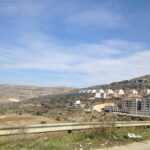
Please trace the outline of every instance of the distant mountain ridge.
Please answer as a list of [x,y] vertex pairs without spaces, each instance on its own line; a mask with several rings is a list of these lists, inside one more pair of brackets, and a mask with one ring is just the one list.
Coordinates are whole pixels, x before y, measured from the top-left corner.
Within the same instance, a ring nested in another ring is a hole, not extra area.
[[40,87],[32,86],[20,85],[16,85],[2,84],[4,85],[0,85],[0,103],[6,103],[10,101],[21,101],[23,100],[32,98],[37,97],[49,95],[58,94],[62,94],[72,92],[70,91],[75,90],[75,88],[63,87]]

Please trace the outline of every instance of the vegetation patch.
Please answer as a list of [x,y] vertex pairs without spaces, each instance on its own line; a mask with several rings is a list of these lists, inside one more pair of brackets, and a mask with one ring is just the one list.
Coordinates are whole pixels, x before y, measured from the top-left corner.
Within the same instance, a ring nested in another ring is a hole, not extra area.
[[[75,132],[66,135],[62,134],[58,134],[54,135],[50,134],[44,134],[37,136],[39,137],[23,135],[18,137],[16,136],[10,137],[6,139],[1,138],[0,143],[0,150],[51,150],[77,150],[81,148],[81,147],[85,150],[89,150],[90,148],[109,147],[113,146],[114,145],[120,145],[138,141],[150,139],[150,128],[145,128],[141,127],[143,128],[123,128],[117,129],[109,128],[93,129],[89,131]],[[142,139],[130,139],[127,137],[128,133],[132,133],[143,136],[142,137]]]

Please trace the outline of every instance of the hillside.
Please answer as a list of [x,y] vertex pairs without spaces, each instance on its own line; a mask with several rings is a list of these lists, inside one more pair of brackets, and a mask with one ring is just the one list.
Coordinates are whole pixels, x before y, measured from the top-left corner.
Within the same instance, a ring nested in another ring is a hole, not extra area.
[[103,85],[98,85],[86,88],[84,89],[96,89],[98,90],[102,88],[103,89],[114,89],[112,90],[121,89],[127,90],[132,89],[138,89],[136,90],[145,89],[150,89],[150,75],[146,75],[141,77],[140,77],[129,80],[126,80],[118,82],[114,82],[109,84]]
[[[114,102],[118,102],[122,99],[121,98],[117,98],[105,99],[102,100],[98,99],[91,99],[92,94],[90,93],[78,93],[78,91],[82,89],[66,88],[42,88],[38,87],[20,86],[1,85],[0,88],[0,96],[8,99],[10,97],[15,97],[20,98],[21,101],[17,103],[12,103],[1,105],[0,106],[0,114],[10,113],[25,114],[38,115],[49,116],[56,119],[57,120],[67,121],[71,118],[72,120],[72,116],[76,117],[78,112],[80,117],[78,117],[75,119],[80,118],[85,119],[85,113],[83,109],[81,108],[76,108],[75,109],[74,104],[77,100],[81,100],[82,103],[85,104],[85,109],[88,109],[97,104],[102,103]],[[106,89],[110,88],[113,89],[126,89],[124,90],[131,89],[139,89],[150,88],[150,76],[147,75],[142,77],[136,78],[129,80],[118,82],[113,83],[106,85],[99,85],[91,87],[84,89],[94,89],[92,88],[99,89],[101,88]],[[93,116],[89,117],[87,114],[88,122],[91,117]]]
[[[59,94],[71,93],[73,90],[75,94],[79,89],[63,87],[40,87],[32,86],[6,85],[0,85],[0,103],[4,103],[16,101],[20,101],[33,98],[37,98],[43,96],[49,96]],[[102,88],[103,89],[114,89],[112,90],[121,89],[127,90],[134,89],[140,90],[143,89],[150,89],[150,75],[146,75],[141,77],[140,77],[129,80],[126,80],[118,82],[114,82],[110,84],[102,85],[98,85],[90,87],[84,88],[85,89],[96,89],[98,90]]]
[[32,98],[37,97],[48,95],[58,94],[62,94],[70,92],[73,90],[74,90],[74,88],[58,87],[42,87],[30,86],[14,85],[0,85],[0,103],[4,103],[16,101],[21,101],[23,100]]

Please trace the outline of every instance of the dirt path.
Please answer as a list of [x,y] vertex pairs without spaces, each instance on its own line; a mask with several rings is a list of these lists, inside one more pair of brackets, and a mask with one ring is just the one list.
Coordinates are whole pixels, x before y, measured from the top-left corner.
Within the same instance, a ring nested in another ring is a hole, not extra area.
[[123,146],[116,146],[111,148],[107,148],[93,149],[96,150],[150,150],[150,140],[148,141],[139,142],[131,144],[130,144]]

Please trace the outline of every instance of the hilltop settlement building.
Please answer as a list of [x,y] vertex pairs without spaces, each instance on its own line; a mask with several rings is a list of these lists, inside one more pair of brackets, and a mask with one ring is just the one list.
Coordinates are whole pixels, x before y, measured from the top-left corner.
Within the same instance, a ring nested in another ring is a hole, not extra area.
[[[122,112],[132,114],[146,115],[150,115],[150,89],[137,90],[133,89],[128,90],[118,89],[120,90],[104,89],[106,90],[102,89],[97,90],[95,89],[85,89],[87,90],[82,90],[78,92],[87,94],[86,93],[91,95],[91,99],[93,98],[100,99],[104,99],[119,98],[124,99],[118,104],[114,105],[114,108],[113,106],[112,111],[117,112]],[[76,107],[82,107],[81,102],[77,101],[75,104]]]

